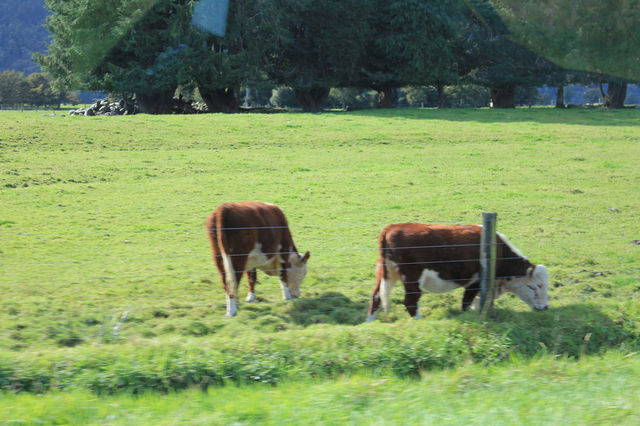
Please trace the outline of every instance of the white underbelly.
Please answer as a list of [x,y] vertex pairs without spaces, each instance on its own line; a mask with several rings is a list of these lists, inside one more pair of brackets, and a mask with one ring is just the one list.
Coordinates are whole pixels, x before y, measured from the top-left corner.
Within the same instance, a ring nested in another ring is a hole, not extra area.
[[262,270],[269,275],[278,275],[279,269],[279,257],[280,256],[276,255],[270,258],[262,251],[262,246],[260,243],[256,243],[255,247],[252,250],[248,255],[245,270],[259,269]]
[[444,280],[440,278],[438,272],[428,269],[424,269],[421,274],[419,281],[419,287],[423,292],[438,293],[445,293],[453,290],[459,287],[457,283],[453,281]]

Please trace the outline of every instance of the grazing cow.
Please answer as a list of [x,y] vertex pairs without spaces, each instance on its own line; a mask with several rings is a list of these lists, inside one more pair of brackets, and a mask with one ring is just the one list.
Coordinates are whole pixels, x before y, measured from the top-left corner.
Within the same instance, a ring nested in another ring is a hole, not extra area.
[[294,243],[284,214],[278,206],[269,203],[253,202],[240,202],[238,203],[223,203],[209,216],[206,224],[214,261],[220,274],[227,297],[227,316],[235,316],[237,312],[237,296],[239,283],[244,272],[247,273],[249,291],[246,301],[253,302],[257,300],[254,292],[257,275],[256,267],[271,276],[279,276],[284,300],[300,296],[300,285],[307,272],[307,261],[310,255],[308,250],[304,256],[300,256]]
[[[419,318],[418,303],[422,292],[443,293],[461,287],[465,288],[461,308],[466,311],[480,291],[479,277],[481,268],[479,258],[482,226],[478,225],[427,225],[416,223],[389,224],[381,233],[379,239],[380,256],[377,264],[376,283],[371,300],[367,321],[373,320],[381,303],[385,313],[388,312],[390,293],[395,282],[401,279],[405,289],[404,306],[412,317]],[[505,292],[513,292],[535,311],[548,308],[548,273],[545,266],[533,264],[524,256],[499,232],[496,237],[496,279],[495,283],[496,297]]]

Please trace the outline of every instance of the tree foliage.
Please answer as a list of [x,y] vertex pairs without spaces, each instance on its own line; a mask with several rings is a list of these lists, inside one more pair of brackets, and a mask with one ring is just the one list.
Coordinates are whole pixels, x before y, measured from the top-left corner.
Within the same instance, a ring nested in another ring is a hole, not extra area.
[[585,0],[581,1],[565,0],[491,0],[511,30],[512,39],[567,69],[577,69],[591,72],[616,76],[624,79],[637,81],[640,76],[640,33],[637,26],[640,21],[640,0]]
[[[588,17],[596,22],[594,12],[603,13],[605,25],[611,25],[610,39],[603,39],[586,23],[578,28],[580,37],[570,35],[567,28],[558,28],[553,36],[571,45],[567,55],[579,56],[587,42],[597,58],[607,41],[617,40],[619,14],[591,1],[572,6],[561,0],[544,0],[542,11],[533,9],[540,2],[500,0],[325,0],[234,0],[230,2],[226,32],[224,36],[207,33],[191,25],[197,0],[112,0],[105,2],[90,0],[45,0],[52,13],[47,24],[53,36],[48,55],[38,54],[38,61],[60,84],[80,89],[107,91],[136,99],[143,112],[168,113],[177,87],[184,94],[197,89],[211,111],[233,112],[239,107],[241,87],[290,87],[304,110],[316,111],[322,108],[332,88],[374,89],[378,92],[378,106],[390,106],[397,97],[393,90],[407,86],[435,88],[439,107],[454,104],[445,100],[448,86],[462,83],[488,88],[497,107],[514,107],[517,91],[544,84],[561,86],[570,81],[574,73],[566,71],[530,48],[549,41],[545,25],[536,30],[539,19],[570,19],[578,25]],[[612,105],[624,94],[614,80],[607,80]],[[619,7],[629,9],[640,0],[614,0]],[[632,45],[621,43],[613,51],[617,54]],[[555,59],[555,46],[550,46],[551,55],[544,55]],[[529,43],[518,44],[526,36]],[[515,23],[521,16],[528,19]]]
[[329,0],[320,2],[313,0],[271,0],[271,6],[276,12],[274,25],[269,28],[273,33],[273,44],[267,47],[266,73],[274,83],[292,87],[297,98],[304,110],[311,111],[319,110],[329,94],[330,87],[343,87],[353,85],[363,52],[362,46],[366,43],[369,8],[371,3],[354,0]]
[[456,0],[435,1],[431,0],[399,0],[393,1],[375,0],[369,19],[368,35],[365,39],[365,54],[358,81],[360,87],[371,88],[380,92],[379,107],[391,107],[391,88],[407,85],[432,85],[440,87],[458,81],[460,71],[459,65],[463,16],[463,3]]
[[74,100],[74,96],[61,89],[56,88],[51,79],[47,74],[41,73],[33,73],[25,77],[24,73],[14,70],[0,72],[0,105],[7,106],[27,105],[40,106],[58,106],[64,101]]
[[510,108],[515,106],[516,87],[531,87],[543,84],[549,74],[561,70],[557,66],[534,52],[512,41],[509,37],[509,30],[488,0],[474,0],[468,2],[467,21],[464,56],[466,60],[465,68],[470,71],[466,76],[466,81],[489,88],[494,106]]

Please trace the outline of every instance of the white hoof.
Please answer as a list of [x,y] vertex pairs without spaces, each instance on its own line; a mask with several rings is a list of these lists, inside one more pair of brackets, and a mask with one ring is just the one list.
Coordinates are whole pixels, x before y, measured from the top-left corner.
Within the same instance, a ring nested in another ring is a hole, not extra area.
[[283,285],[282,287],[283,299],[284,300],[291,300],[292,298],[289,288]]
[[236,316],[237,312],[237,298],[231,298],[227,295],[227,309],[226,316],[228,317],[232,317]]
[[253,292],[249,292],[246,298],[246,302],[250,303],[254,303],[257,302],[257,298]]

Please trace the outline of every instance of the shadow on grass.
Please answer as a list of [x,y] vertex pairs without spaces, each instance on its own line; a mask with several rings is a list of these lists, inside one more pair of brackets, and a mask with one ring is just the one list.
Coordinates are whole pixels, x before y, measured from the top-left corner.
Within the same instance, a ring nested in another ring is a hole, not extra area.
[[368,302],[362,300],[354,301],[338,292],[326,292],[314,298],[306,298],[294,299],[291,307],[286,313],[289,317],[290,321],[296,324],[305,326],[322,323],[331,324],[356,325],[363,322]]
[[459,310],[450,309],[448,316],[465,324],[476,326],[484,325],[489,332],[505,336],[517,352],[529,356],[543,351],[577,357],[586,354],[595,354],[605,349],[625,345],[632,349],[640,346],[640,338],[632,323],[621,318],[612,319],[595,307],[582,304],[576,304],[552,308],[539,312],[517,312],[506,309],[496,309],[496,317],[488,320],[484,319],[474,312],[463,313]]
[[443,109],[398,108],[381,110],[375,109],[360,110],[352,112],[336,112],[336,114],[346,113],[356,116],[398,119],[440,120],[461,122],[470,121],[482,123],[504,123],[533,122],[543,124],[572,124],[590,126],[634,126],[640,113],[637,109],[612,110],[598,109],[565,109],[543,108],[491,109],[485,108]]

